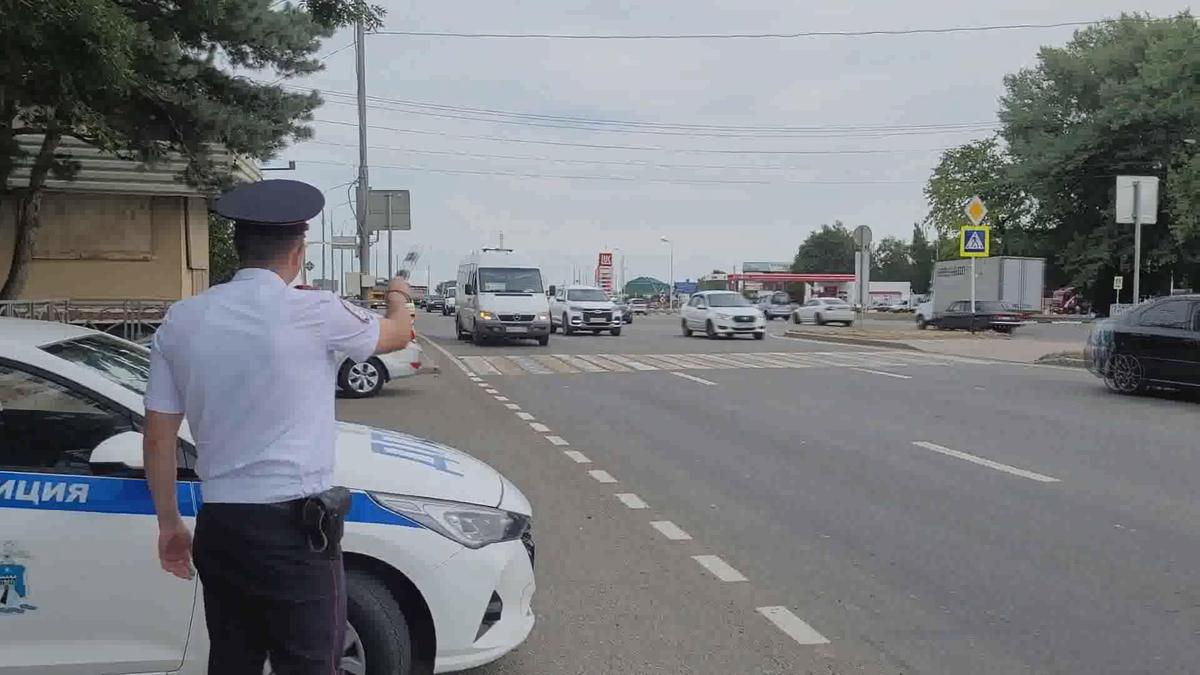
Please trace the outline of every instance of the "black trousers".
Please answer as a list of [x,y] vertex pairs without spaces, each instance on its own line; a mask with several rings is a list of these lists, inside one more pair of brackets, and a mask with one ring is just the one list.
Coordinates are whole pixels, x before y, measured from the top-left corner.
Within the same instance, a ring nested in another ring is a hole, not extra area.
[[204,504],[197,516],[193,546],[193,559],[202,584],[210,646],[208,675],[262,675],[266,658],[270,658],[272,669],[277,675],[336,675],[344,639],[346,619],[345,577],[340,553],[336,559],[311,550],[300,524],[298,501],[281,504]]

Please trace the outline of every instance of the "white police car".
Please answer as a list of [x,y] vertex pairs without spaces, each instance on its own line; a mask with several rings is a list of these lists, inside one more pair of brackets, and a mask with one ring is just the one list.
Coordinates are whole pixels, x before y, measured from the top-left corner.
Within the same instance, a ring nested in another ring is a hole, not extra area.
[[[52,673],[59,675],[166,672],[204,673],[208,645],[198,581],[183,581],[161,571],[156,553],[157,527],[150,495],[141,474],[142,392],[149,369],[146,348],[91,330],[53,323],[0,318],[0,673]],[[530,504],[518,489],[489,466],[455,449],[396,432],[344,424],[339,429],[337,483],[349,487],[355,495],[344,538],[349,627],[342,672],[375,675],[457,671],[493,661],[523,642],[533,627],[531,600],[535,589]],[[181,478],[177,494],[181,512],[191,522],[203,498],[191,469],[196,456],[185,424],[179,443]]]

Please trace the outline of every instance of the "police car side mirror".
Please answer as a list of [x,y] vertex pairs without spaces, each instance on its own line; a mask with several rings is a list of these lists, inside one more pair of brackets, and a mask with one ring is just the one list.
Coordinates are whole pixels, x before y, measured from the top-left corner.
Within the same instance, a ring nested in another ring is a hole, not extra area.
[[117,471],[143,470],[143,434],[132,431],[126,431],[111,437],[102,442],[92,451],[89,462],[94,472],[99,474]]

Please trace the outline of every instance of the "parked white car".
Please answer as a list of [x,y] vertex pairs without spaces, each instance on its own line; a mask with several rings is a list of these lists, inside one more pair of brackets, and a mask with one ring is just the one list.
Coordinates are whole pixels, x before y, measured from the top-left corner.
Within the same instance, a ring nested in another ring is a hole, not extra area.
[[423,365],[423,351],[414,338],[404,349],[382,355],[376,355],[364,362],[357,362],[339,353],[340,362],[336,381],[338,389],[347,397],[356,398],[372,397],[378,394],[388,382],[413,376],[421,372]]
[[819,325],[824,325],[828,323],[841,323],[847,326],[851,326],[855,319],[853,307],[845,301],[838,298],[819,297],[810,299],[792,312],[792,319],[795,324],[810,322]]
[[[0,673],[205,673],[208,647],[199,580],[183,581],[161,570],[156,550],[157,524],[142,465],[143,394],[149,369],[148,349],[112,336],[65,324],[0,318],[0,586]],[[490,663],[524,642],[535,623],[531,603],[535,590],[531,505],[522,493],[494,469],[459,450],[406,434],[358,425],[338,424],[336,481],[354,494],[344,536],[348,605],[347,642],[338,672],[400,674],[459,671]],[[204,497],[194,472],[196,451],[186,423],[180,433],[178,503],[191,526]]]
[[620,336],[624,322],[623,316],[609,296],[604,290],[598,287],[580,286],[559,287],[551,286],[549,290],[550,304],[551,333],[561,329],[564,335],[570,335],[576,332],[591,331],[594,335],[606,330],[614,336]]
[[739,293],[728,291],[702,291],[691,296],[688,303],[681,308],[681,325],[684,336],[691,336],[694,331],[703,331],[711,340],[721,336],[731,337],[738,334],[752,334],[755,339],[764,339],[766,328],[764,314]]

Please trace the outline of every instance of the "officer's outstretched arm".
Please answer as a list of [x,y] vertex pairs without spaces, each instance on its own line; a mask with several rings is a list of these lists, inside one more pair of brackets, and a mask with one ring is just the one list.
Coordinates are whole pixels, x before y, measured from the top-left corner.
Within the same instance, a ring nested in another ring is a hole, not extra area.
[[379,320],[379,336],[375,354],[386,353],[403,349],[414,337],[412,319],[406,304],[412,299],[408,283],[402,278],[398,277],[391,280],[386,295],[388,307],[385,317]]

